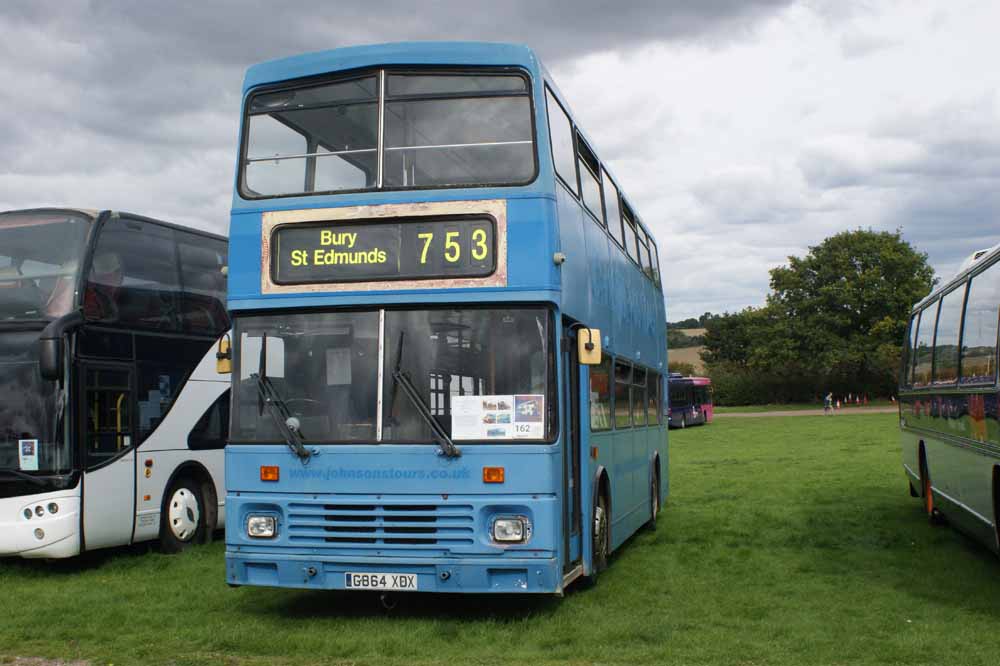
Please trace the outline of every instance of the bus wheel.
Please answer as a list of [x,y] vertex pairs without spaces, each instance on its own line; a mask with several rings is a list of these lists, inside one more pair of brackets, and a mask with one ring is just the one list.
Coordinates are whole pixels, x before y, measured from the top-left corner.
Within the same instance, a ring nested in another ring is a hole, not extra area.
[[596,574],[606,569],[609,557],[610,543],[609,515],[606,497],[602,493],[599,497],[594,513],[593,540],[593,567]]
[[161,550],[166,553],[177,553],[198,540],[200,535],[205,531],[205,515],[202,498],[198,485],[191,479],[183,478],[175,481],[167,492],[161,518],[160,533]]
[[651,531],[655,532],[657,520],[659,512],[659,482],[654,474],[651,485],[650,506],[651,504],[651,515],[650,520],[646,523],[646,527]]
[[934,502],[931,483],[927,466],[926,460],[921,460],[921,484],[923,501],[926,514],[930,523],[934,525],[938,525],[944,522],[943,516],[938,509],[934,507]]

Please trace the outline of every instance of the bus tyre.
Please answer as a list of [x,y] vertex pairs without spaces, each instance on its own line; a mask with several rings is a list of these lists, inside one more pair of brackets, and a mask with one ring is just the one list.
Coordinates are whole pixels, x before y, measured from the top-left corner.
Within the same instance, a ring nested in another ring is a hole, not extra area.
[[205,530],[205,510],[199,484],[188,478],[182,478],[173,482],[166,494],[160,523],[160,540],[161,550],[166,553],[179,553],[191,544],[202,541]]
[[599,498],[594,512],[593,559],[594,576],[607,568],[610,548],[610,518],[607,501],[603,493]]
[[651,484],[650,505],[651,515],[650,519],[646,524],[647,529],[655,532],[660,507],[659,496],[659,482],[654,474]]
[[926,462],[924,459],[921,465],[921,480],[922,496],[925,510],[929,523],[933,525],[940,525],[944,523],[944,518],[940,511],[935,507],[934,502],[931,482]]

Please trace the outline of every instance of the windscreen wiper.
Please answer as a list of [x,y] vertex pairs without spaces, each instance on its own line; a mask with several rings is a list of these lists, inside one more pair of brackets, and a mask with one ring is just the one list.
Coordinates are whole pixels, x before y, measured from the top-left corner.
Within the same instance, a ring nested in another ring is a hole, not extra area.
[[279,431],[284,438],[287,444],[300,459],[304,461],[310,459],[311,453],[304,445],[300,436],[298,420],[291,416],[283,400],[278,394],[269,380],[257,373],[253,373],[249,376],[256,382],[259,399],[267,409]]
[[24,480],[39,486],[46,486],[47,484],[45,481],[34,476],[15,469],[3,468],[0,471],[0,475],[5,474],[9,475],[13,478]]
[[392,372],[394,383],[390,406],[395,402],[396,392],[397,387],[401,387],[404,393],[413,405],[418,414],[428,426],[437,440],[442,455],[451,458],[461,457],[461,452],[444,429],[437,421],[413,384],[408,374],[401,369],[404,331],[400,336],[396,367]]

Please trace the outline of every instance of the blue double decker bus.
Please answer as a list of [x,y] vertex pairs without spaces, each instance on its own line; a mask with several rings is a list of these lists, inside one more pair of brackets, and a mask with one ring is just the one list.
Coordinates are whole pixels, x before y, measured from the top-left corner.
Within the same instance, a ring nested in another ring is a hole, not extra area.
[[666,364],[665,315],[656,243],[570,114],[568,106],[534,53],[524,46],[471,43],[416,43],[347,48],[271,61],[249,68],[244,83],[240,150],[231,221],[229,299],[233,322],[232,349],[220,351],[223,368],[232,357],[231,439],[227,448],[227,581],[232,585],[393,591],[561,593],[576,577],[596,577],[612,552],[642,526],[654,523],[667,489],[667,434],[663,408]]

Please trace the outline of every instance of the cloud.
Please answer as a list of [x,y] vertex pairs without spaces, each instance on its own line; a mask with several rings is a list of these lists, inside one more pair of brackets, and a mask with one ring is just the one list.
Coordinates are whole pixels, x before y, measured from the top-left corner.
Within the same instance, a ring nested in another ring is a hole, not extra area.
[[1000,53],[992,28],[1000,22],[1000,5],[976,0],[844,3],[838,0],[718,0],[626,3],[514,0],[502,3],[430,2],[417,7],[399,0],[283,3],[225,0],[210,3],[50,2],[11,0],[0,5],[0,80],[0,208],[56,204],[119,208],[225,232],[232,190],[241,83],[246,66],[269,58],[348,45],[408,39],[475,39],[528,43],[547,63],[597,152],[658,240],[671,319],[763,303],[769,270],[839,231],[860,226],[902,231],[945,274],[974,249],[998,242],[1000,150],[1000,72],[988,66]]

